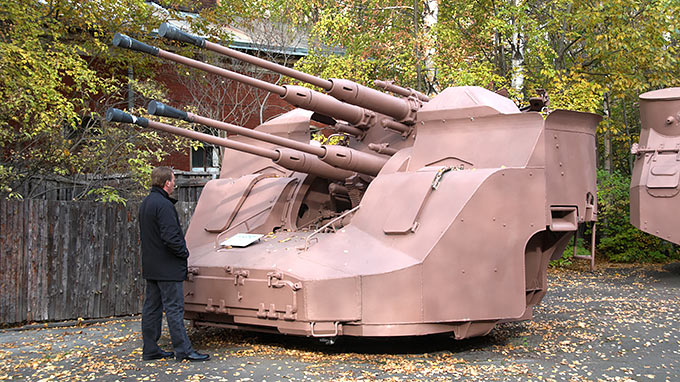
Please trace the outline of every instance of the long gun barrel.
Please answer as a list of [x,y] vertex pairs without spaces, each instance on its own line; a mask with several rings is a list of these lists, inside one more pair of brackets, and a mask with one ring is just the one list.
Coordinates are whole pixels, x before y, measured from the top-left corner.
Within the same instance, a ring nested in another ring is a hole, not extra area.
[[[201,37],[192,35],[166,23],[161,23],[158,32],[159,36],[173,40],[192,44],[200,48],[204,48],[272,71],[319,87],[332,96],[342,101],[368,109],[391,117],[400,122],[410,125],[415,124],[416,114],[422,103],[422,99],[418,94],[410,98],[398,98],[379,91],[345,79],[324,79],[314,76],[253,56],[243,53],[209,41]],[[421,94],[422,97],[430,99]]]
[[309,174],[330,179],[343,181],[356,173],[334,167],[322,161],[316,156],[288,148],[282,148],[270,149],[247,144],[195,131],[189,130],[131,115],[115,108],[109,108],[106,113],[106,121],[113,122],[131,123],[147,128],[147,127],[196,140],[270,159],[275,163],[290,170]]
[[314,155],[329,165],[343,169],[369,175],[376,176],[385,164],[387,159],[371,154],[362,152],[348,147],[331,145],[315,146],[286,138],[211,119],[177,109],[156,101],[151,101],[148,106],[148,114],[179,119],[212,127],[231,133],[267,142]]
[[[112,45],[146,53],[163,58],[236,81],[279,95],[284,100],[294,106],[313,111],[320,114],[345,121],[359,128],[366,129],[378,124],[378,118],[374,112],[357,106],[348,104],[328,95],[304,87],[289,85],[280,86],[212,65],[163,50],[157,47],[148,45],[123,34],[115,33]],[[402,130],[409,130],[408,126],[399,123]]]
[[426,95],[416,90],[410,88],[406,88],[396,85],[392,81],[387,81],[375,80],[374,85],[388,91],[407,97],[414,95],[423,102],[429,102],[430,98]]

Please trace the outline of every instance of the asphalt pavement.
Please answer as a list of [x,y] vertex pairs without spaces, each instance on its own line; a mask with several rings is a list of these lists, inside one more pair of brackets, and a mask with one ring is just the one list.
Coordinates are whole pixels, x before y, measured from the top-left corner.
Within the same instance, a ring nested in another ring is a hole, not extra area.
[[[488,336],[458,341],[448,336],[436,336],[384,339],[341,338],[332,346],[314,339],[266,334],[246,333],[225,329],[188,329],[195,349],[211,354],[212,360],[203,363],[177,362],[170,360],[146,362],[141,360],[140,317],[131,317],[92,323],[34,324],[26,327],[0,330],[0,380],[51,381],[55,380],[100,381],[320,381],[445,381],[454,380],[479,381],[680,381],[680,263],[663,265],[639,266],[600,265],[594,273],[576,269],[550,269],[549,274],[550,289],[531,321],[498,325]],[[160,342],[165,349],[171,348],[166,330]]]

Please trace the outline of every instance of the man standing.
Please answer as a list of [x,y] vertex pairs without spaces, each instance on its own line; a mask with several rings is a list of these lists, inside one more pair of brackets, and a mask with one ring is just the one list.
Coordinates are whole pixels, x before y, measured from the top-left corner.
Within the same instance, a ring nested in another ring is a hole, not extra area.
[[[146,292],[142,315],[143,360],[154,360],[176,356],[176,360],[204,361],[209,359],[209,355],[199,353],[193,350],[184,325],[184,303],[183,282],[187,275],[187,260],[189,254],[174,204],[178,201],[170,197],[175,188],[175,177],[170,167],[157,167],[151,173],[152,189],[140,206],[139,213],[140,234],[142,253],[142,268],[143,276],[146,281]],[[164,351],[157,345],[161,332],[163,311],[165,311],[166,319],[175,353]]]

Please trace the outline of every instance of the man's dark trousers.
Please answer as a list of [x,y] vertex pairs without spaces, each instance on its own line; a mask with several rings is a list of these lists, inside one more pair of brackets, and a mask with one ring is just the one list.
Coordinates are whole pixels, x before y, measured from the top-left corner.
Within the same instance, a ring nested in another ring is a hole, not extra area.
[[161,335],[162,321],[162,314],[164,310],[175,354],[178,358],[194,352],[192,346],[185,329],[183,320],[184,318],[184,305],[183,282],[146,280],[146,295],[142,314],[143,356],[151,356],[159,354],[161,350],[157,343]]

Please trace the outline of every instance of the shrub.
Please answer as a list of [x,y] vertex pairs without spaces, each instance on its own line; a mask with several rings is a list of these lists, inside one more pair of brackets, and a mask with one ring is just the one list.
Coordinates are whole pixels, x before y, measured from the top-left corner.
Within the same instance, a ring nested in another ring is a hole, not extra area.
[[[573,264],[573,259],[573,238],[572,238],[559,259],[550,261],[550,266],[555,267],[567,267]],[[577,246],[576,251],[578,256],[590,256],[590,239],[592,230],[589,226],[584,235],[580,234],[577,242]],[[584,242],[584,236],[587,235],[587,242]]]
[[659,238],[641,231],[630,224],[629,197],[630,176],[617,172],[610,174],[606,171],[600,170],[598,174],[598,212],[597,235],[598,239],[597,250],[599,254],[614,262],[661,262],[680,258],[680,252],[677,246]]

